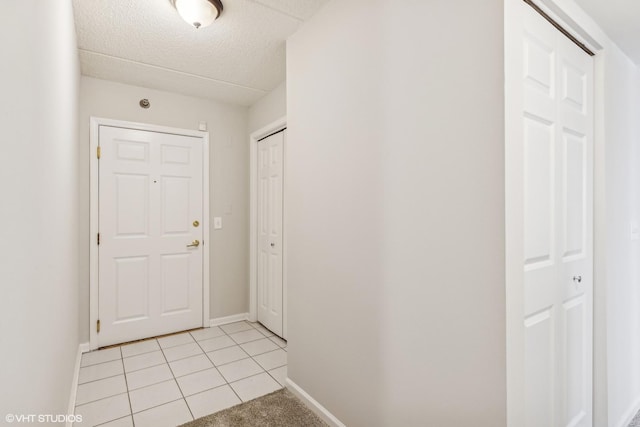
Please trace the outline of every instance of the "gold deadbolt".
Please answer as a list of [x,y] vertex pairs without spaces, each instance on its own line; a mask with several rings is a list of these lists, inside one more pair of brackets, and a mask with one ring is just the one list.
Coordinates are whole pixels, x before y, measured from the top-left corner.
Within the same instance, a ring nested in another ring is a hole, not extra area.
[[194,227],[198,227],[200,225],[199,221],[195,220],[194,222],[193,220],[193,225]]

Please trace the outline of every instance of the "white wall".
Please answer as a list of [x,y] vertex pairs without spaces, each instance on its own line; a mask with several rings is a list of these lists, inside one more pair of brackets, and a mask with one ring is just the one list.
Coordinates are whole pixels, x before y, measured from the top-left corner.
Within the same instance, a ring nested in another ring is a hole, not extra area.
[[66,414],[78,345],[78,140],[77,129],[79,69],[71,1],[10,0],[0,2],[0,162],[0,280],[2,291],[0,298],[0,412],[4,421],[5,414]]
[[288,40],[287,98],[289,132],[286,165],[289,207],[286,220],[288,238],[289,328],[288,377],[347,425],[387,426],[394,425],[506,426],[504,218],[503,1],[410,1],[333,0]]
[[249,133],[252,133],[272,123],[286,115],[286,80],[255,103],[249,108]]
[[[223,230],[214,230],[211,226],[210,277],[210,317],[214,318],[248,312],[248,175],[247,108],[223,104],[218,102],[96,79],[83,76],[81,80],[80,101],[80,144],[82,217],[80,225],[82,254],[80,275],[81,281],[80,303],[81,307],[80,325],[82,341],[89,341],[89,265],[88,261],[89,233],[89,120],[91,116],[191,129],[197,129],[201,121],[207,122],[210,136],[210,215],[223,217]],[[150,99],[151,107],[145,110],[138,105],[141,98]]]
[[606,138],[604,142],[606,175],[605,182],[604,219],[606,234],[606,302],[607,324],[606,334],[607,342],[608,426],[617,427],[626,427],[630,419],[640,408],[640,289],[640,241],[630,239],[630,222],[640,223],[640,148],[640,71],[614,44],[605,52],[604,77],[605,81],[604,100]]

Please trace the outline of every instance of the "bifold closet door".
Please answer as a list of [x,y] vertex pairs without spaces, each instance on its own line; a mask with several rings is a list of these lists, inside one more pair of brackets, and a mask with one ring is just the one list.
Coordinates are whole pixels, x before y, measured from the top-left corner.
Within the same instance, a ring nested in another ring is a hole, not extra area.
[[284,147],[286,135],[286,130],[280,132],[258,141],[258,244],[257,304],[258,310],[258,321],[277,335],[283,336],[283,222]]
[[591,427],[592,421],[593,249],[593,59],[528,5],[520,1],[522,23],[521,30],[522,91],[521,140],[506,142],[522,144],[523,157],[524,249],[524,311],[522,321],[524,332],[524,406],[526,427]]

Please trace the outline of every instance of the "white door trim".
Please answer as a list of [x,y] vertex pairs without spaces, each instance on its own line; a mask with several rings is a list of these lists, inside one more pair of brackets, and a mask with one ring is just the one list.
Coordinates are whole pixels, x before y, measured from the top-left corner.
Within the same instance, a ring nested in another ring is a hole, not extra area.
[[[523,181],[520,175],[523,158],[522,149],[506,144],[510,139],[519,135],[519,112],[511,106],[519,100],[512,97],[519,92],[520,81],[514,81],[513,64],[507,54],[513,50],[511,43],[519,39],[512,25],[518,4],[524,0],[506,0],[505,6],[505,131],[505,220],[506,315],[507,346],[506,350],[507,374],[507,426],[524,426],[524,409],[521,404],[524,400],[523,378],[524,366],[523,354],[524,334],[521,325],[524,306],[522,259],[524,240],[524,214],[522,204]],[[604,148],[605,144],[604,123],[604,53],[610,42],[606,35],[591,18],[572,0],[533,0],[535,4],[592,51],[596,53],[594,60],[594,151],[593,191],[594,214],[593,245],[593,301],[593,348],[593,397],[594,425],[599,425],[603,422],[599,413],[606,413],[607,404],[606,361],[599,358],[600,353],[606,352],[606,308],[601,294],[606,293],[603,273],[605,266],[603,239],[604,229],[600,219],[605,205],[603,192],[600,188],[604,182]]]
[[210,320],[210,281],[209,248],[211,244],[211,235],[209,231],[209,162],[209,133],[200,131],[109,119],[94,117],[90,117],[90,148],[89,152],[90,174],[90,222],[89,245],[90,269],[89,313],[90,349],[94,350],[98,348],[98,335],[96,329],[96,323],[98,319],[99,308],[98,293],[99,277],[98,270],[99,262],[97,241],[99,210],[99,192],[97,148],[99,141],[99,126],[107,126],[146,131],[195,137],[200,137],[203,141],[203,221],[203,248],[203,313],[202,326],[209,326]]
[[[258,243],[257,220],[257,141],[287,127],[287,118],[284,116],[277,120],[254,132],[250,136],[249,144],[250,158],[250,231],[250,305],[249,320],[253,322],[257,322],[257,253]],[[283,338],[287,338],[287,318],[288,312],[286,303],[287,299],[287,241],[286,220],[287,204],[286,155],[287,148],[285,143],[283,150],[283,156],[285,160],[284,187],[283,195],[284,199],[283,220],[283,334]]]

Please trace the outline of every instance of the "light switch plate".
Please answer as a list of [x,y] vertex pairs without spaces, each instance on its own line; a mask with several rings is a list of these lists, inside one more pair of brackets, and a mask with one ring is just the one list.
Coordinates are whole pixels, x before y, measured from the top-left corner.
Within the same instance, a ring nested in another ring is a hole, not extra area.
[[207,122],[203,121],[202,120],[199,124],[199,130],[202,131],[206,131],[207,129]]
[[640,239],[640,228],[637,221],[631,221],[630,224],[630,237],[632,241],[635,241]]
[[220,217],[214,217],[214,229],[222,229],[222,218]]

